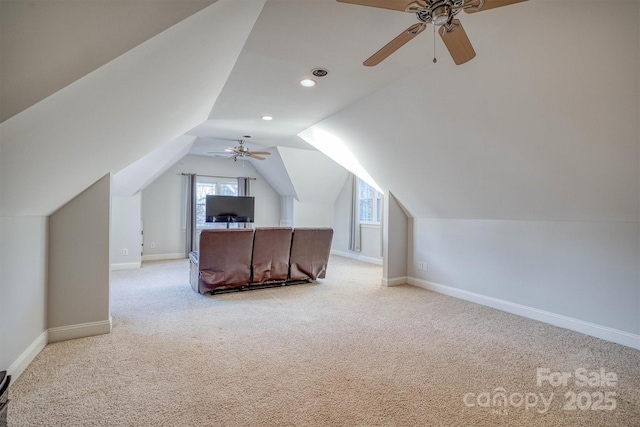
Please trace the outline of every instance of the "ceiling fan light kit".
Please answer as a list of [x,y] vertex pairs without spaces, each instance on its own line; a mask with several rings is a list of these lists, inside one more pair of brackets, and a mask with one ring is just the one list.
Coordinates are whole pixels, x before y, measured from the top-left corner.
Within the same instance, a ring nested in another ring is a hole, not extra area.
[[374,66],[378,64],[420,33],[425,30],[429,23],[439,28],[438,32],[456,65],[464,64],[475,57],[475,51],[461,23],[455,16],[463,10],[467,13],[474,13],[525,1],[527,0],[336,0],[339,2],[372,7],[382,8],[415,14],[420,23],[414,24],[362,63],[366,66]]
[[439,26],[447,23],[451,9],[446,3],[441,5],[434,8],[431,14],[431,18],[434,25]]
[[[258,160],[265,160],[266,158],[261,156],[271,155],[271,152],[261,151],[251,151],[244,145],[245,141],[241,139],[238,141],[239,145],[235,147],[229,147],[225,149],[223,153],[210,152],[208,153],[213,155],[222,154],[232,154],[228,158],[236,161],[240,158],[250,158]],[[245,135],[245,138],[250,138],[250,135]]]

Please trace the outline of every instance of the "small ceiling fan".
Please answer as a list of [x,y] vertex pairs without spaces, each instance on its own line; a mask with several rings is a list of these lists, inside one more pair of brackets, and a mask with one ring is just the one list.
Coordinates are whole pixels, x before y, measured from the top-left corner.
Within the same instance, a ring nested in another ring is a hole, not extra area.
[[395,10],[410,13],[415,13],[420,22],[411,26],[366,60],[362,65],[369,66],[375,66],[416,36],[425,30],[429,23],[440,27],[438,31],[445,45],[456,65],[460,65],[474,58],[476,54],[459,20],[454,18],[462,9],[467,13],[474,13],[521,2],[527,0],[336,0],[344,3]]
[[228,158],[237,161],[238,158],[249,157],[258,160],[265,160],[265,157],[261,156],[272,154],[270,152],[262,151],[250,151],[244,144],[246,140],[238,140],[239,145],[235,147],[229,147],[224,150],[224,152],[207,152],[210,154],[219,155],[232,154]]

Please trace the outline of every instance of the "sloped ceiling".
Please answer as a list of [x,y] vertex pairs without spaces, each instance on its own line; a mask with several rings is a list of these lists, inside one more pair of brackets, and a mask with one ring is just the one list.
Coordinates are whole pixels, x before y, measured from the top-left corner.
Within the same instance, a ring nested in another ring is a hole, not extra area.
[[318,151],[297,149],[288,147],[279,147],[278,150],[295,189],[295,195],[298,201],[330,204],[334,203],[338,195],[342,189],[348,177],[347,171],[324,154]]
[[[252,141],[268,146],[282,146],[311,149],[309,145],[295,135],[312,125],[393,82],[399,76],[411,71],[414,64],[415,55],[423,55],[428,44],[426,39],[397,53],[393,61],[381,67],[367,68],[361,65],[367,55],[379,48],[414,21],[415,17],[409,14],[370,7],[361,7],[330,0],[268,0],[249,37],[224,89],[212,109],[208,120],[190,134],[201,137],[237,139],[246,134],[252,135]],[[318,86],[308,89],[297,84],[301,78],[312,77],[311,70],[321,66],[330,72],[325,78],[317,78]],[[269,122],[261,121],[260,116],[271,114],[275,119]]]
[[217,0],[191,0],[185,1],[165,0],[143,1],[83,0],[67,0],[63,1],[41,0],[17,1],[1,0],[0,8],[0,86],[0,122],[20,112],[140,44]]
[[550,2],[531,1],[502,9],[474,15],[465,21],[466,33],[483,35],[473,39],[479,57],[460,67],[433,64],[427,56],[417,61],[414,73],[401,75],[389,86],[353,104],[317,125],[342,139],[383,189],[392,191],[413,216],[420,217],[544,220],[636,221],[639,213],[638,183],[639,171],[638,116],[640,108],[638,39],[638,2],[618,2],[605,17],[599,1],[553,2],[553,13],[548,13]]
[[[424,217],[547,220],[636,220],[640,214],[638,157],[639,111],[638,2],[616,1],[610,13],[603,14],[601,1],[529,1],[476,14],[460,16],[478,56],[467,64],[455,67],[440,39],[427,30],[375,68],[363,67],[360,62],[416,20],[408,14],[329,1],[295,2],[269,0],[210,116],[207,129],[209,136],[237,137],[238,132],[253,134],[257,138],[292,147],[290,134],[315,125],[339,136],[382,189],[392,191],[413,216]],[[301,91],[294,84],[315,66],[326,66],[331,73],[310,92]],[[273,122],[260,122],[260,114],[274,114]]]
[[[376,67],[363,67],[360,62],[416,21],[405,13],[322,0],[267,0],[262,11],[255,1],[220,1],[147,42],[155,47],[143,54],[135,54],[142,45],[0,125],[3,138],[2,178],[21,176],[22,165],[34,162],[34,173],[2,193],[3,206],[20,206],[11,212],[40,212],[55,208],[57,201],[82,189],[109,170],[118,171],[154,149],[186,132],[199,137],[192,149],[205,150],[204,138],[238,138],[249,133],[264,148],[284,147],[311,149],[295,135],[314,124],[340,137],[383,190],[390,190],[414,217],[637,221],[640,216],[639,166],[640,68],[639,2],[612,1],[604,14],[601,1],[533,0],[476,14],[460,16],[478,56],[469,63],[455,67],[438,36],[435,41],[435,63],[433,32],[426,31]],[[65,192],[34,203],[21,193],[38,189],[52,178]],[[301,89],[296,82],[320,65],[331,72],[312,90]],[[244,19],[227,15],[231,2],[235,13],[250,8]],[[276,116],[270,123],[259,120],[262,113]],[[139,60],[119,66],[128,55]],[[66,184],[81,174],[82,183]],[[5,143],[6,135],[20,144]],[[98,158],[98,169],[87,166]],[[174,42],[168,35],[181,32]],[[195,26],[181,27],[192,19]]]
[[266,157],[264,161],[258,161],[250,160],[254,166],[280,196],[292,196],[297,197],[296,190],[292,182],[292,178],[288,173],[283,159],[281,155],[281,151],[282,147],[276,147],[271,149],[270,148],[271,155]]
[[260,1],[240,2],[229,0],[221,0],[190,17],[24,111],[0,124],[1,178],[0,206],[2,215],[48,215],[107,173],[120,170],[162,145],[180,136],[206,119],[231,70],[264,3]]
[[280,196],[292,196],[301,202],[309,202],[327,204],[333,204],[344,185],[349,173],[342,167],[324,154],[315,150],[299,149],[288,147],[277,147],[270,150],[272,154],[263,161],[250,160],[252,164],[277,192]]
[[195,141],[195,137],[186,135],[182,135],[156,149],[113,175],[112,188],[112,195],[125,197],[132,196],[145,188],[188,153]]

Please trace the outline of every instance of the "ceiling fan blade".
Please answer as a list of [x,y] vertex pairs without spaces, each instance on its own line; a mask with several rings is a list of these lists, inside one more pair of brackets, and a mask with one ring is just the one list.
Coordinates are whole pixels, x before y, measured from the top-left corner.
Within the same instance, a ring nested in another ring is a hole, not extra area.
[[358,5],[389,9],[393,10],[402,11],[407,11],[408,7],[413,3],[417,3],[424,7],[426,5],[425,1],[407,0],[337,0],[338,2],[347,3]]
[[252,153],[248,155],[251,159],[252,158],[259,160],[265,160],[265,157],[258,156]]
[[366,66],[374,66],[378,64],[420,33],[426,29],[426,23],[419,23],[411,26],[362,63]]
[[[481,9],[477,10],[473,8],[465,9],[465,13],[474,13],[491,9],[521,2],[528,0],[485,0],[483,5]],[[476,1],[471,4],[480,4]]]
[[271,155],[271,153],[270,152],[262,151],[252,151],[249,153],[253,154],[266,155]]
[[460,65],[474,58],[476,54],[464,29],[459,20],[455,19],[451,21],[455,28],[449,31],[445,31],[445,26],[440,26],[439,33],[443,41],[454,61],[456,65]]

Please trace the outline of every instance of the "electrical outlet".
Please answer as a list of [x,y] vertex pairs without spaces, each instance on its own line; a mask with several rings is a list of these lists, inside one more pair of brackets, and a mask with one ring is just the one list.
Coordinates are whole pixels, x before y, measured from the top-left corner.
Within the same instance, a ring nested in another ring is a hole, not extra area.
[[150,244],[150,248],[155,248],[155,242],[151,242]]
[[418,270],[423,270],[423,262],[419,261],[417,264],[418,266]]
[[427,271],[428,269],[427,264],[428,263],[424,262],[422,264],[422,269],[423,271]]
[[122,255],[127,256],[128,256],[128,249],[123,249],[122,251]]

